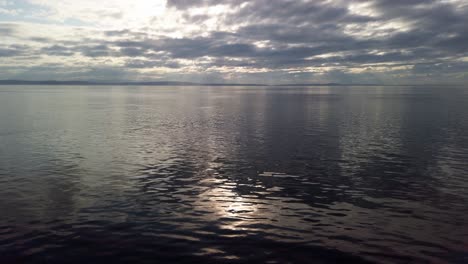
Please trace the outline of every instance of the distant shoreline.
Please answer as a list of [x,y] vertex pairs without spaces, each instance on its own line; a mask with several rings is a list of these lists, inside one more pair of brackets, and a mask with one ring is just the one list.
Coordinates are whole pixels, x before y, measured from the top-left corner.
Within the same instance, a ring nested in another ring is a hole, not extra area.
[[243,84],[229,83],[206,83],[184,82],[169,81],[147,82],[105,82],[83,81],[57,81],[55,80],[41,81],[11,80],[0,80],[0,85],[59,85],[82,86],[87,86],[91,85],[96,86],[167,86],[252,86],[267,87],[290,86],[296,86],[300,87],[307,86],[396,86],[394,87],[403,86],[464,86],[461,84],[352,84],[330,83],[320,83],[298,84],[265,84],[247,83]]

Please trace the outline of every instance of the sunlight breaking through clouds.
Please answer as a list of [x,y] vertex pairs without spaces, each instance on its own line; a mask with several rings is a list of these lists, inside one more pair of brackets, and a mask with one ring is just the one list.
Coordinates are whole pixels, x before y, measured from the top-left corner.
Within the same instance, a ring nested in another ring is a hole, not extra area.
[[[16,1],[2,0],[0,4],[0,32],[3,36],[0,45],[0,63],[1,79],[67,79],[112,80],[127,78],[131,80],[179,80],[194,81],[205,80],[270,83],[342,82],[349,79],[354,82],[413,83],[425,77],[428,82],[466,83],[467,61],[462,59],[468,57],[468,6],[463,0],[418,0],[404,1],[376,0],[346,1],[338,0],[308,1],[260,0],[251,1],[231,0],[218,1],[206,0],[191,1],[179,0],[136,0],[76,1],[28,0]],[[52,76],[41,72],[55,72]]]

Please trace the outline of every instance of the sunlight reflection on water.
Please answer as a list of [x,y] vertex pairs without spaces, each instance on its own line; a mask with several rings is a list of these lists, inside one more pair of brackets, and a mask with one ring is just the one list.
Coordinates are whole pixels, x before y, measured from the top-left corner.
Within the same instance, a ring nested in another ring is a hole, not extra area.
[[6,262],[59,263],[71,258],[78,262],[112,260],[119,262],[157,259],[166,262],[215,262],[221,260],[239,263],[252,262],[302,263],[316,259],[325,263],[374,261],[386,263],[429,262],[463,262],[466,258],[468,196],[466,183],[468,151],[468,115],[466,89],[412,87],[269,87],[0,87],[0,193],[2,217],[0,221],[0,251]]

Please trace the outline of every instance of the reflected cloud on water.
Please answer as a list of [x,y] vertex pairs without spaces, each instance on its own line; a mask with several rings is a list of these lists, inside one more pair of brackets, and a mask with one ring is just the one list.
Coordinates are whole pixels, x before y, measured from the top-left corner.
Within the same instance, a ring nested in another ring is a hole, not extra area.
[[[464,162],[468,156],[467,115],[457,90],[441,95],[439,89],[403,87],[308,87],[273,88],[251,87],[82,87],[77,89],[42,88],[32,101],[25,88],[24,94],[14,93],[9,100],[28,100],[28,108],[6,107],[0,117],[7,122],[7,129],[1,128],[0,170],[2,189],[0,198],[12,201],[0,207],[6,214],[0,225],[5,231],[0,236],[0,241],[8,241],[19,253],[25,245],[8,237],[42,230],[37,242],[54,232],[62,232],[102,244],[96,234],[105,234],[120,243],[140,243],[141,256],[156,254],[152,249],[166,244],[168,252],[182,251],[189,256],[237,261],[282,261],[287,253],[296,255],[292,262],[300,262],[312,255],[330,261],[357,256],[380,262],[422,260],[435,262],[457,260],[463,257],[468,207],[465,177],[468,170]],[[26,123],[6,117],[12,113],[21,114]],[[37,254],[47,252],[48,248],[39,247]],[[62,248],[74,247],[63,242]]]

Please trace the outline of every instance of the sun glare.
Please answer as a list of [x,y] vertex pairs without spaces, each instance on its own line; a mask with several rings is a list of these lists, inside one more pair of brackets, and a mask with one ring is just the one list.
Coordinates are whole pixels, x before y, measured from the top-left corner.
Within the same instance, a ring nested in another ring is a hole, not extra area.
[[128,12],[128,13],[131,17],[145,19],[155,16],[163,15],[165,13],[167,1],[165,0],[140,0],[136,1],[132,1],[129,5],[129,9],[127,10],[123,10],[123,12]]

